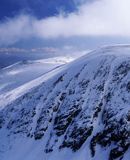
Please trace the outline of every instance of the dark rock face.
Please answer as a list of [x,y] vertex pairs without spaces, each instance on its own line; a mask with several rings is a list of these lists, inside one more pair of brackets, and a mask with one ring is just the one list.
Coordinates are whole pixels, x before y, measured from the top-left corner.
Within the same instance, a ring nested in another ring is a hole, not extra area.
[[0,119],[0,129],[3,127],[4,123],[4,118],[1,112]]
[[110,55],[101,55],[103,56],[87,59],[77,65],[73,64],[70,69],[64,71],[32,91],[32,92],[24,95],[11,104],[5,107],[0,113],[0,128],[5,127],[8,129],[10,134],[20,134],[38,140],[43,139],[47,133],[49,137],[44,149],[46,153],[53,152],[57,148],[61,150],[68,148],[75,152],[81,148],[85,142],[89,141],[89,146],[86,146],[90,151],[92,158],[97,154],[96,149],[97,145],[99,145],[103,148],[110,150],[108,158],[110,160],[114,160],[118,158],[122,159],[126,152],[130,146],[130,93],[130,62],[129,58],[116,61],[116,56]]
[[65,139],[62,144],[59,148],[61,149],[65,147],[71,148],[74,152],[81,148],[81,147],[87,139],[92,133],[93,129],[92,125],[90,128],[76,128],[76,126],[69,137],[69,140],[67,140],[67,136],[66,135]]

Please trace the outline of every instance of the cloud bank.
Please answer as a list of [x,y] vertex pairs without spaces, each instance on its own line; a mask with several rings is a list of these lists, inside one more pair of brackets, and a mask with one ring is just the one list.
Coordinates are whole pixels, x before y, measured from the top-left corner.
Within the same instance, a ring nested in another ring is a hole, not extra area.
[[130,11],[129,7],[130,5],[130,0],[97,0],[91,3],[85,3],[79,7],[77,12],[66,15],[66,14],[62,12],[62,13],[56,16],[51,17],[44,19],[39,20],[29,15],[20,15],[11,19],[7,19],[6,21],[0,23],[0,44],[12,44],[22,39],[30,38],[32,37],[48,39],[48,38],[52,39],[53,38],[63,37],[82,36],[117,36],[130,37],[130,17],[129,19]]

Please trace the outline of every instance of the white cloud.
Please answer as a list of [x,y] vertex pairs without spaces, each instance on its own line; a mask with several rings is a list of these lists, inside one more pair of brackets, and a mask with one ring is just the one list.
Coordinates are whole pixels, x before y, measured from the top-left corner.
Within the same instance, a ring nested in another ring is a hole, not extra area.
[[32,28],[33,18],[29,16],[21,15],[19,16],[11,19],[7,19],[5,22],[1,23],[0,24],[0,44],[12,44],[19,40],[23,38],[27,38],[33,35],[32,32]]
[[61,14],[57,16],[44,19],[40,20],[35,19],[30,16],[25,15],[13,18],[8,20],[4,23],[0,23],[0,44],[9,43],[13,43],[19,40],[19,39],[31,37],[31,36],[43,38],[55,38],[59,37],[82,36],[130,36],[130,8],[129,10],[130,4],[130,0],[97,0],[92,3],[87,3],[80,6],[78,12],[65,15]]

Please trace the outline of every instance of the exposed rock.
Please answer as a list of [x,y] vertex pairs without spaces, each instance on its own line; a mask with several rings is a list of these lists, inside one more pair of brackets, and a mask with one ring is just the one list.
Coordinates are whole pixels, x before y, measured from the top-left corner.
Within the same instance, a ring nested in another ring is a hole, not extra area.
[[91,157],[98,157],[97,146],[104,148],[108,153],[108,159],[111,160],[122,159],[130,147],[130,81],[129,83],[130,75],[130,56],[128,55],[118,56],[119,48],[109,48],[99,49],[99,54],[91,53],[71,64],[70,64],[59,73],[45,82],[6,106],[0,111],[0,134],[2,133],[1,130],[7,128],[9,136],[24,136],[38,142],[44,141],[43,149],[47,154],[52,153],[57,149],[62,152],[66,148],[70,149],[74,152],[81,149],[84,144]]

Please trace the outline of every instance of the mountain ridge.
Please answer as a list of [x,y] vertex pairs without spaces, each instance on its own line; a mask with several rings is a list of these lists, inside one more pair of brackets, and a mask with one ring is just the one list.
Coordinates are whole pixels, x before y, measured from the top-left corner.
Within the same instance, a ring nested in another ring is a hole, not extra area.
[[[130,100],[130,80],[129,82],[130,74],[130,46],[113,46],[99,49],[68,64],[53,72],[53,76],[42,77],[38,86],[30,90],[25,87],[25,93],[21,96],[19,96],[15,101],[15,95],[13,100],[0,111],[0,137],[5,131],[8,136],[4,136],[3,144],[0,147],[0,151],[9,139],[10,141],[9,145],[11,149],[5,149],[2,155],[4,160],[8,159],[9,154],[13,160],[21,160],[23,155],[27,156],[23,159],[30,160],[37,160],[36,155],[40,155],[38,160],[80,160],[78,159],[87,160],[100,160],[98,159],[114,160],[118,159],[129,160],[130,138],[130,106],[129,108]],[[27,145],[28,148],[20,150],[16,148],[20,139]],[[11,155],[14,150],[17,150],[19,154],[19,159],[17,155]],[[8,101],[8,96],[4,99]],[[29,149],[33,148],[34,152]]]

